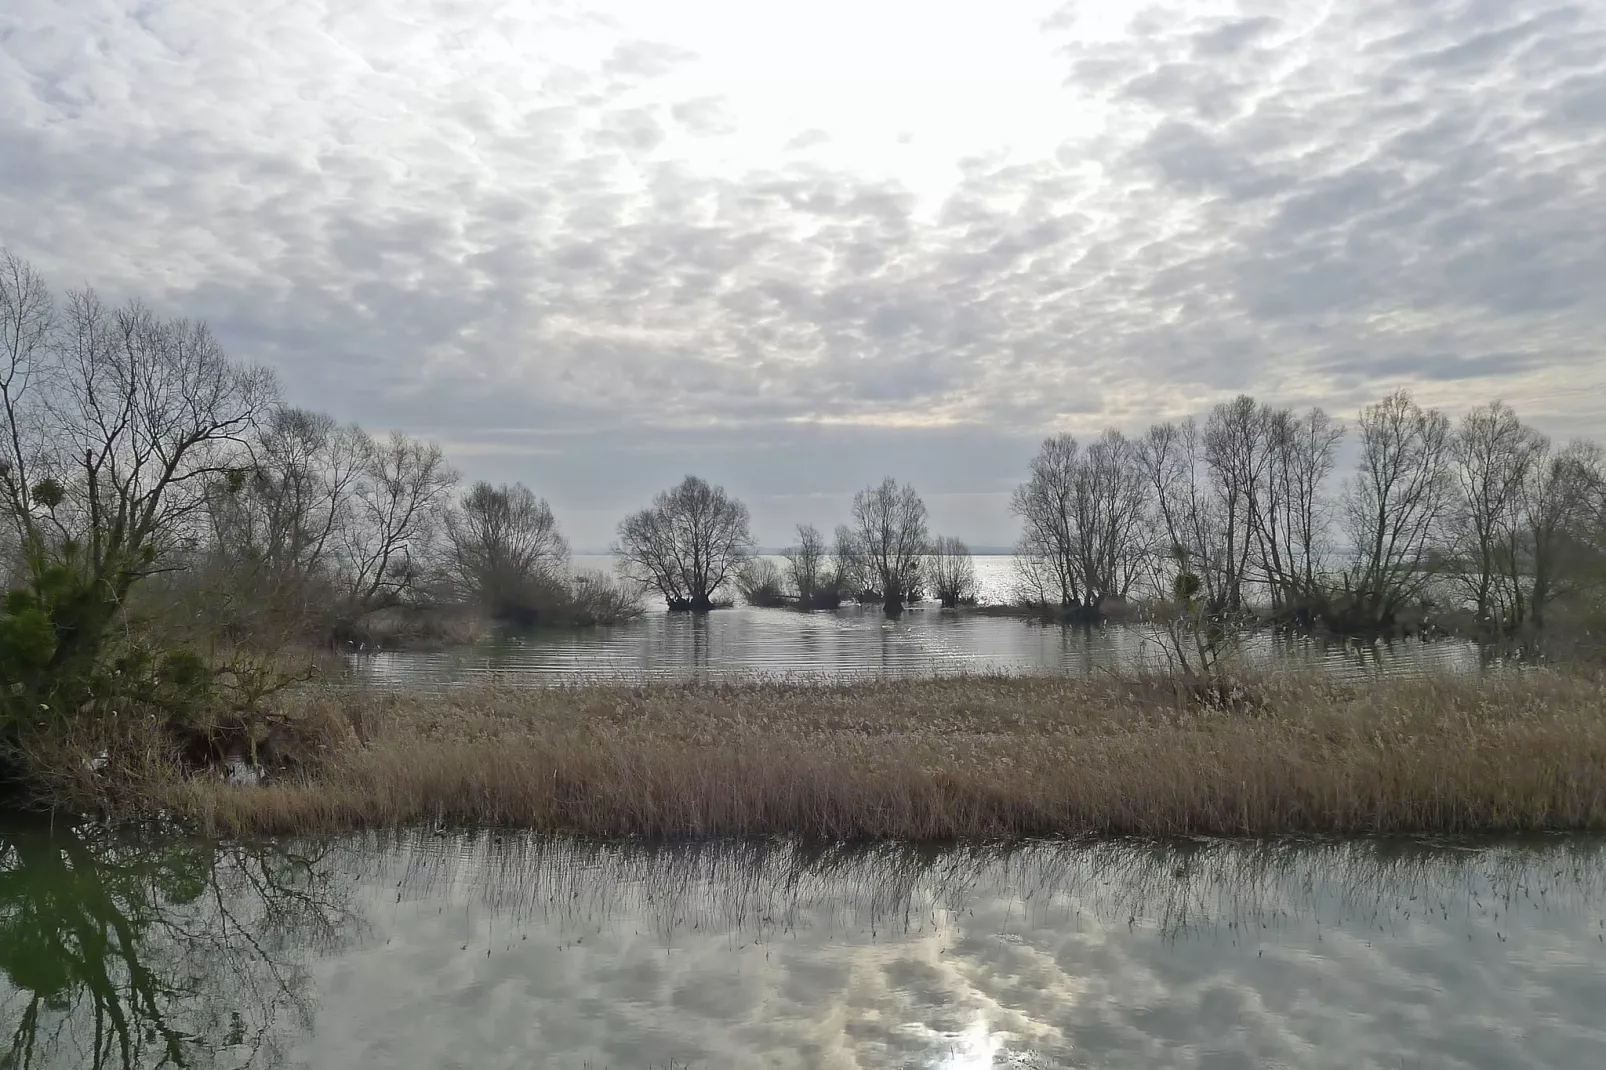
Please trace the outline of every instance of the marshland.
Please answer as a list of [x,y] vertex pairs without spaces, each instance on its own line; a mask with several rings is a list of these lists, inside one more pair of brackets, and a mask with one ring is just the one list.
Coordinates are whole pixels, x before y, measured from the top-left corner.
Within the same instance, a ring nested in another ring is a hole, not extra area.
[[[203,325],[48,287],[9,254],[0,273],[4,335],[0,659],[0,764],[10,816],[0,823],[0,997],[11,1042],[0,1066],[431,1065],[429,992],[477,1017],[536,992],[536,1025],[454,1042],[478,1063],[512,1049],[585,1065],[993,1065],[994,1058],[1182,1052],[1199,1019],[1277,1004],[1286,980],[1341,955],[1343,985],[1415,985],[1419,1012],[1447,1015],[1456,971],[1499,968],[1544,985],[1563,947],[1578,966],[1567,999],[1602,995],[1606,689],[1600,643],[1606,575],[1606,459],[1592,442],[1551,443],[1498,401],[1451,418],[1400,391],[1362,409],[1353,424],[1238,397],[1194,421],[1044,441],[1010,500],[1022,534],[1012,554],[973,555],[960,539],[933,533],[919,492],[891,477],[863,488],[830,536],[806,519],[777,552],[759,552],[747,506],[722,487],[691,475],[620,520],[608,555],[572,555],[552,506],[523,484],[462,483],[438,445],[398,433],[382,437],[282,403],[273,375],[231,360]],[[1128,991],[1068,1017],[1029,995],[1143,982],[1158,969],[1201,992],[1188,1028],[1156,1027],[1165,1001]],[[1275,1061],[1328,1051],[1332,1022],[1286,1029],[1284,1006],[1235,1047]],[[1457,1025],[1482,1054],[1503,1059],[1526,1006],[1518,1000]],[[1432,1053],[1460,1043],[1395,1019],[1380,1026],[1381,1045]],[[1577,1015],[1539,1044],[1564,1060],[1606,1039]],[[760,1014],[758,999],[790,1006],[791,1026]],[[1177,955],[1184,940],[1211,942],[1205,962]],[[797,1024],[824,1013],[841,1019],[823,1035]]]

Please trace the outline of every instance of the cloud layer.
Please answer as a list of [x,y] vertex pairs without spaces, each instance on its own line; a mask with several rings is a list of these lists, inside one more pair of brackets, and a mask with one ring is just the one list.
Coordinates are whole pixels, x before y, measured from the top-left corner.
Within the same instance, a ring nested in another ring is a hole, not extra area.
[[[1086,2],[974,28],[915,7],[856,28],[829,5],[794,27],[700,7],[680,25],[632,5],[366,0],[272,6],[207,0],[13,0],[0,15],[0,239],[64,286],[85,281],[209,318],[237,354],[276,366],[295,401],[445,439],[471,473],[524,478],[558,501],[598,510],[593,543],[655,475],[695,468],[751,495],[841,497],[887,468],[943,494],[992,496],[962,535],[1006,542],[1002,497],[1041,433],[1187,414],[1239,390],[1343,412],[1398,384],[1451,408],[1502,395],[1557,433],[1596,433],[1606,369],[1606,7],[1541,1],[1158,4],[1133,13]],[[826,448],[830,463],[747,472],[754,445]],[[758,502],[762,538],[788,521]]]

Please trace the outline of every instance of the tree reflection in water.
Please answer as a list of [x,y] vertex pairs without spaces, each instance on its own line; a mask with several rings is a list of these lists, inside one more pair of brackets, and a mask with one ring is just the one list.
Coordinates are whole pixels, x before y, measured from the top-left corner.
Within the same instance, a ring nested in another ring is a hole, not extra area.
[[128,838],[98,825],[0,827],[0,975],[0,1023],[0,1069],[65,1066],[103,1068],[259,1066],[277,1063],[285,1034],[311,1026],[305,962],[309,952],[341,945],[356,926],[340,867],[320,866],[321,850],[284,846],[247,847],[176,838]]

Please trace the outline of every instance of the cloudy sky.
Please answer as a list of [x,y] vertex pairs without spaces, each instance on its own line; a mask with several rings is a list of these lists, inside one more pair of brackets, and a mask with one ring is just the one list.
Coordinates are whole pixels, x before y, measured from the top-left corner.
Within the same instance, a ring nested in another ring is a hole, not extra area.
[[276,367],[290,399],[366,425],[436,437],[468,476],[524,480],[552,501],[577,548],[606,545],[617,516],[689,470],[725,484],[752,504],[759,539],[779,543],[796,520],[835,524],[854,489],[890,473],[925,492],[936,527],[984,544],[1013,540],[1006,499],[1043,433],[1125,428],[1198,412],[1239,391],[1344,414],[1400,384],[1453,411],[1498,395],[1556,436],[1602,433],[1606,374],[1606,3],[1539,0],[1385,0],[920,4],[905,0],[763,4],[732,0],[6,0],[0,7],[0,243],[33,261],[57,287],[86,284],[209,320],[236,356]]

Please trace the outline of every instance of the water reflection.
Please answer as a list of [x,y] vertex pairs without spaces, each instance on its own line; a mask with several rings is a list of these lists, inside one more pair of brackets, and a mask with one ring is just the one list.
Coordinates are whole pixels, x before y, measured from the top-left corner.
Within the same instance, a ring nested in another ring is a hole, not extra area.
[[338,948],[351,922],[319,853],[213,846],[190,840],[133,841],[96,827],[70,828],[0,828],[0,1008],[5,1026],[0,1068],[61,1066],[107,1068],[280,1065],[283,1035],[310,1027],[310,1002],[303,962],[306,951]]
[[[930,608],[912,610],[893,622],[873,608],[806,614],[783,610],[740,607],[702,616],[652,614],[627,626],[581,631],[538,632],[465,648],[434,652],[390,652],[352,657],[353,676],[362,682],[390,686],[439,687],[493,678],[505,683],[543,684],[555,681],[673,679],[719,676],[775,676],[792,678],[903,677],[985,672],[1085,674],[1161,664],[1160,649],[1147,629],[1114,625],[1093,628],[1046,625],[1018,619],[959,615]],[[1474,645],[1456,641],[1335,642],[1268,632],[1245,638],[1243,658],[1266,671],[1306,671],[1316,668],[1351,678],[1384,672],[1401,675],[1477,671],[1490,667]]]
[[304,1052],[313,1064],[388,1058],[449,1035],[429,1056],[446,1059],[464,1040],[438,1008],[451,1003],[477,1020],[476,1052],[522,1051],[544,1066],[943,1066],[1362,1065],[1575,1066],[1606,1042],[1595,1008],[1606,993],[1606,947],[1600,921],[1606,869],[1598,843],[1573,841],[1481,847],[1412,844],[1051,843],[1017,850],[806,850],[758,845],[657,849],[484,836],[371,842],[372,886],[399,884],[402,902],[385,906],[407,957],[338,971],[353,1031],[311,1038]]
[[568,842],[508,833],[407,833],[352,838],[318,849],[282,845],[266,850],[127,843],[85,830],[67,836],[7,834],[0,894],[0,961],[11,990],[0,994],[12,1047],[6,1066],[744,1067],[1383,1066],[1578,1066],[1606,1047],[1606,850],[1598,839],[1566,838],[1503,844],[1134,842],[1046,843],[1022,847],[811,849],[755,842],[673,847]]

